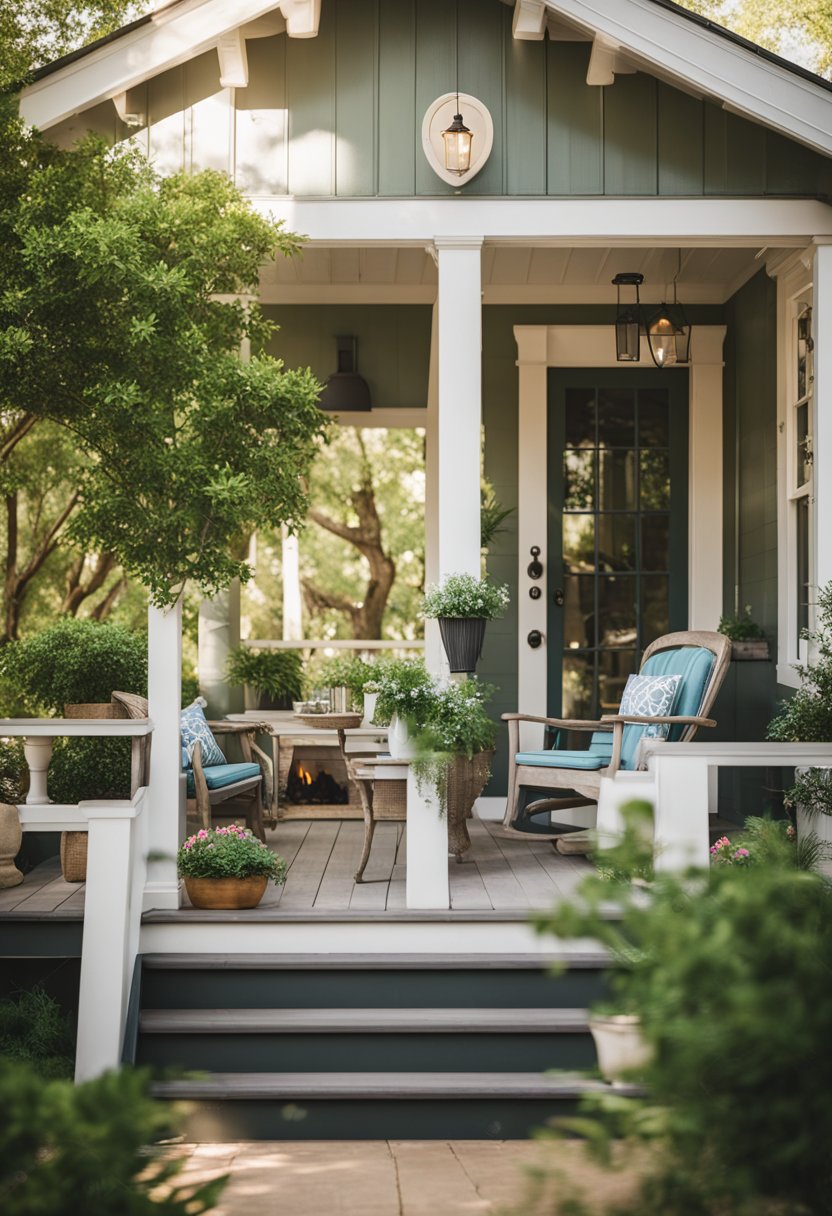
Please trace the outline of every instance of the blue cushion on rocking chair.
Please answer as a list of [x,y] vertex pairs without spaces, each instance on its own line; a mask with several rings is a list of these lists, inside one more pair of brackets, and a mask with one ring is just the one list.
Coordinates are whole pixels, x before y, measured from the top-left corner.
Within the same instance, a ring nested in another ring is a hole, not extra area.
[[540,767],[575,769],[586,770],[597,770],[607,766],[609,759],[591,751],[570,751],[542,750],[538,751],[516,753],[515,760],[518,765],[528,765]]
[[[244,762],[242,763],[217,765],[204,768],[203,773],[209,790],[221,789],[247,779],[261,776],[260,766],[255,763]],[[188,795],[194,797],[195,787],[192,769],[187,769],[187,776]]]

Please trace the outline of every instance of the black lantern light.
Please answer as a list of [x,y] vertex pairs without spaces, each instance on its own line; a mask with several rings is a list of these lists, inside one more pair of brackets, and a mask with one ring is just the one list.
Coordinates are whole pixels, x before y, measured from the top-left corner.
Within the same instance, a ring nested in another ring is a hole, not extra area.
[[337,348],[337,370],[328,379],[319,399],[319,408],[334,412],[367,411],[371,409],[371,398],[368,384],[357,372],[357,339],[353,336],[340,336],[336,338]]
[[[641,327],[639,289],[645,277],[639,272],[623,272],[616,275],[611,282],[617,287],[617,306],[615,327],[616,335],[616,360],[622,362],[636,362],[640,360],[640,343]],[[632,298],[627,298],[627,292],[622,302],[622,288],[632,289]]]
[[450,126],[442,132],[444,147],[444,162],[446,170],[461,177],[470,170],[473,136],[472,132],[465,125],[460,111],[459,98],[459,5],[457,0],[455,12],[456,95],[456,112]]

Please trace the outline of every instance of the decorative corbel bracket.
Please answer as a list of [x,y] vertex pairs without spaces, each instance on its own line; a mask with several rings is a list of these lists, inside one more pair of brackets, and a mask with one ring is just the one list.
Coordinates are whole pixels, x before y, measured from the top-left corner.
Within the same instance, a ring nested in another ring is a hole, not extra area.
[[637,70],[627,58],[620,46],[597,33],[594,38],[586,78],[587,84],[593,86],[608,86],[614,84],[615,74],[633,74]]
[[220,83],[223,88],[246,88],[248,84],[248,66],[245,40],[239,28],[229,31],[220,37],[217,47],[220,69]]
[[135,128],[144,126],[147,118],[141,108],[136,106],[134,96],[127,90],[114,95],[112,99],[117,115],[121,122],[130,127]]
[[547,18],[547,6],[544,0],[515,0],[515,4],[512,25],[513,38],[520,40],[542,40],[545,34]]
[[317,36],[319,27],[321,0],[280,0],[278,7],[282,13],[286,22],[286,31],[289,37],[298,38],[309,38]]

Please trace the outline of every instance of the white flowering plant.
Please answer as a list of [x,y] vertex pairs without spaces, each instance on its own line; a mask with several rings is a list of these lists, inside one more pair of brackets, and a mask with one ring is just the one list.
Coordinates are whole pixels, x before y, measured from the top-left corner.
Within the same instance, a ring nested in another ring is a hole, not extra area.
[[373,720],[376,725],[388,726],[395,714],[410,726],[417,730],[427,719],[428,711],[435,693],[435,685],[422,660],[399,660],[379,664],[377,668],[377,702]]
[[509,603],[509,591],[507,585],[500,585],[490,582],[487,578],[479,579],[470,574],[460,573],[446,576],[440,583],[428,586],[422,603],[421,614],[425,619],[449,618],[470,618],[490,620],[502,616]]

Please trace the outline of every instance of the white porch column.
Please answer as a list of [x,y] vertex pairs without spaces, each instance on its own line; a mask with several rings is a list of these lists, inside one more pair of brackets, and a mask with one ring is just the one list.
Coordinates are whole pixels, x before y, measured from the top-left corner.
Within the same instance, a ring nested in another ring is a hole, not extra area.
[[441,814],[436,790],[427,782],[421,785],[412,768],[407,768],[407,838],[406,905],[408,909],[446,909],[450,907],[448,864],[448,824],[447,813]]
[[179,717],[181,702],[182,608],[181,600],[166,613],[150,605],[148,612],[148,685],[149,715],[154,724],[151,752],[149,790],[149,849],[159,858],[149,861],[145,897],[145,908],[178,908],[180,895],[175,856],[184,834],[185,820],[184,778],[182,773]]
[[479,578],[480,566],[479,537],[479,487],[482,464],[482,360],[483,338],[482,293],[482,237],[437,237],[434,241],[439,271],[439,288],[437,300],[437,420],[435,424],[435,466],[437,470],[437,518],[435,522],[435,559],[431,564],[439,580],[450,574],[473,574]]
[[723,448],[722,425],[723,403],[723,347],[726,330],[724,326],[693,326],[689,389],[689,539],[688,543],[689,611],[688,628],[694,630],[715,630],[722,614],[723,602],[722,556],[723,516]]
[[198,620],[198,664],[200,692],[208,702],[208,716],[218,718],[243,708],[242,690],[229,686],[225,674],[227,661],[231,650],[240,643],[241,592],[239,579],[234,579],[228,587],[217,595],[200,602]]
[[[434,303],[432,311],[432,320],[427,403],[427,420],[425,442],[425,580],[428,585],[439,582],[439,501],[438,476],[438,304]],[[442,671],[444,654],[437,620],[425,620],[425,663],[432,673],[438,674]]]
[[815,249],[813,275],[814,306],[813,310],[814,346],[814,455],[815,535],[814,542],[815,552],[814,575],[817,586],[822,587],[832,580],[832,244],[818,244]]
[[299,557],[299,540],[297,535],[290,535],[285,525],[282,529],[282,558],[281,565],[283,601],[283,640],[299,640],[303,639],[302,604]]

